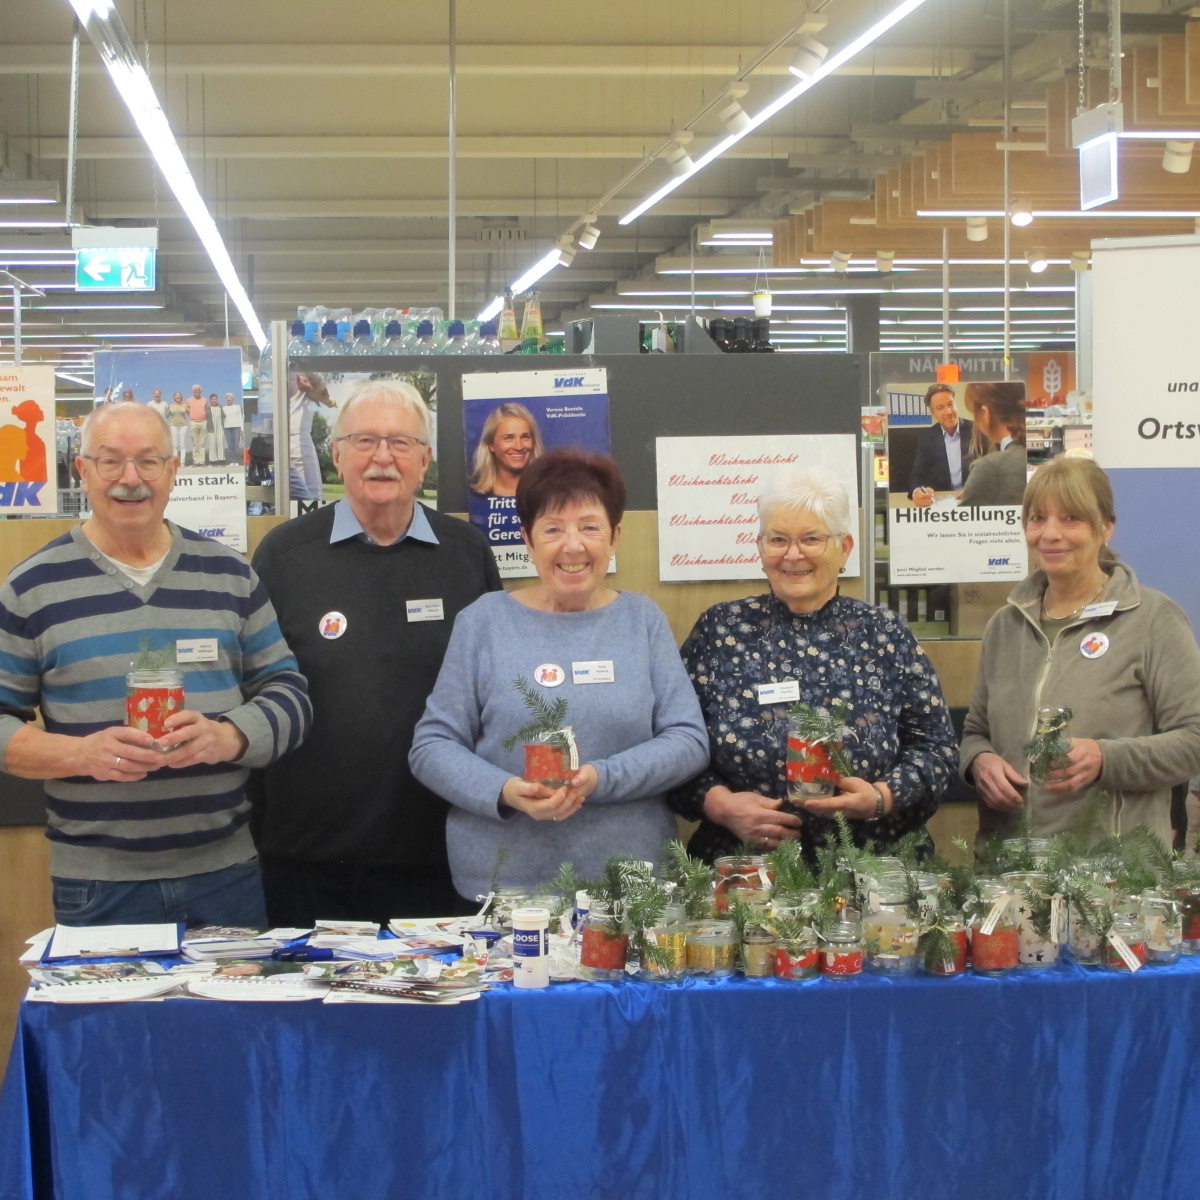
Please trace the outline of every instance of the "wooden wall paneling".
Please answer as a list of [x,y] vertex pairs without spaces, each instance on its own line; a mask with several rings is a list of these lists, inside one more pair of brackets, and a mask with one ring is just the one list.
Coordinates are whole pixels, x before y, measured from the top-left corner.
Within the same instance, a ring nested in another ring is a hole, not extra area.
[[1185,93],[1188,103],[1200,105],[1200,21],[1188,21],[1185,26],[1184,34],[1185,48],[1184,60],[1185,82]]
[[773,223],[772,254],[772,264],[777,265],[792,264],[794,251],[792,245],[793,227],[790,218],[785,218]]
[[901,168],[897,166],[888,170],[885,177],[887,190],[886,199],[886,215],[887,223],[894,226],[900,217]]
[[1126,92],[1124,99],[1126,106],[1132,106],[1135,120],[1144,128],[1163,127],[1162,115],[1160,111],[1159,74],[1159,49],[1157,44],[1144,44],[1133,47],[1134,77],[1133,86],[1130,92]]
[[17,1009],[28,983],[27,969],[17,963],[17,957],[24,950],[27,937],[53,924],[49,876],[49,852],[44,828],[39,826],[0,826],[0,1074],[4,1070],[16,1023]]
[[952,140],[947,140],[938,144],[936,148],[937,158],[937,174],[936,207],[943,208],[954,207],[957,197],[954,187],[954,161]]
[[1185,36],[1181,34],[1169,34],[1159,36],[1159,113],[1165,118],[1182,119],[1193,125],[1200,116],[1200,103],[1190,103],[1187,94],[1187,74]]
[[1077,94],[1074,76],[1066,75],[1047,85],[1047,153],[1056,158],[1075,154],[1071,134],[1071,119],[1074,114]]

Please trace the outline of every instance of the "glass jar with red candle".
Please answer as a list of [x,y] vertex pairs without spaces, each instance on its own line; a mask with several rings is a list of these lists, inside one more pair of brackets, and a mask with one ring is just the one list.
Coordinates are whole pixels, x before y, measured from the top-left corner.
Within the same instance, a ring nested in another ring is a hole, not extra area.
[[777,979],[800,981],[816,978],[819,972],[820,958],[815,934],[810,930],[798,931],[795,936],[781,936],[776,940],[774,974]]
[[1146,939],[1146,929],[1139,916],[1133,913],[1118,915],[1112,925],[1105,943],[1105,966],[1114,971],[1131,971],[1136,969],[1119,950],[1118,941],[1127,948],[1132,959],[1139,964],[1145,964],[1147,955]]
[[795,717],[789,717],[787,737],[786,772],[789,800],[802,804],[808,799],[828,797],[836,793],[839,773],[833,765],[828,743],[810,741],[800,734]]
[[951,911],[938,912],[933,926],[922,935],[921,942],[924,969],[927,974],[944,977],[960,975],[966,971],[968,955],[968,940],[966,924],[961,913]]
[[1182,941],[1181,950],[1184,955],[1200,955],[1200,859],[1176,860],[1173,866],[1173,893],[1180,906],[1182,921]]
[[589,912],[583,923],[578,973],[580,978],[591,981],[618,981],[624,978],[629,939],[628,934],[612,907],[593,900]]
[[765,905],[770,900],[773,876],[767,866],[767,861],[764,855],[731,855],[717,858],[714,863],[716,874],[715,902],[718,914],[728,912],[734,892],[745,903],[757,906]]
[[528,781],[541,783],[548,788],[555,790],[566,785],[568,781],[576,772],[571,765],[571,754],[568,749],[557,743],[550,741],[524,743],[524,767],[523,778]]
[[1018,919],[1015,904],[1016,898],[1011,888],[994,881],[982,881],[980,889],[981,898],[972,916],[970,924],[970,951],[972,968],[977,972],[988,975],[999,975],[1018,968],[1020,947]]
[[822,935],[824,943],[820,951],[820,974],[832,978],[847,978],[860,975],[863,969],[864,953],[860,920],[844,917],[826,928]]
[[[126,724],[130,727],[142,730],[161,742],[169,736],[164,724],[168,717],[182,710],[185,705],[182,671],[172,668],[149,670],[133,670],[127,673]],[[166,752],[170,747],[161,744],[158,748]]]

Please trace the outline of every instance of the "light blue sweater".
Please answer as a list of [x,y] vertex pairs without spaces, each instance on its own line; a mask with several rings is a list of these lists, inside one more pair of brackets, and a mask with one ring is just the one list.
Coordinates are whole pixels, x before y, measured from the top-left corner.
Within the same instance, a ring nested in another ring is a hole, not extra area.
[[[708,761],[708,741],[699,706],[664,615],[649,599],[626,592],[604,608],[574,613],[548,613],[530,609],[505,592],[484,595],[458,615],[437,683],[415,733],[409,762],[416,777],[453,805],[447,823],[448,852],[455,888],[469,899],[487,891],[498,851],[509,852],[499,880],[502,886],[531,886],[551,879],[566,860],[586,877],[596,876],[607,858],[620,854],[656,861],[664,839],[674,836],[675,826],[662,797],[669,788],[694,776]],[[574,728],[581,762],[595,765],[600,782],[577,813],[565,821],[537,821],[498,802],[503,783],[524,771],[522,745],[506,751],[501,744],[530,719],[513,681],[521,675],[551,701],[562,695],[568,700],[566,723]],[[574,683],[573,664],[612,661],[614,683]],[[560,667],[564,682],[550,689],[535,683],[535,670],[547,663]]]

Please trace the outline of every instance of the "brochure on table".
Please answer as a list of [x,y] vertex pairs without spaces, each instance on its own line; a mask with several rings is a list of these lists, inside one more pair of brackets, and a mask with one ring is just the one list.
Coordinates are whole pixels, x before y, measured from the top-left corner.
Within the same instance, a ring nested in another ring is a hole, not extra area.
[[606,372],[605,368],[466,374],[462,378],[464,433],[468,487],[468,517],[482,531],[492,547],[502,578],[531,577],[536,574],[522,541],[513,491],[521,470],[546,450],[569,446],[609,454],[611,450]]
[[[792,435],[717,436],[656,439],[657,491],[660,581],[677,581],[765,579],[757,550],[759,494],[775,474],[819,465],[835,474],[845,487],[852,503],[851,521],[854,532],[859,529],[856,437],[852,434]],[[854,577],[860,573],[858,537],[844,573]]]

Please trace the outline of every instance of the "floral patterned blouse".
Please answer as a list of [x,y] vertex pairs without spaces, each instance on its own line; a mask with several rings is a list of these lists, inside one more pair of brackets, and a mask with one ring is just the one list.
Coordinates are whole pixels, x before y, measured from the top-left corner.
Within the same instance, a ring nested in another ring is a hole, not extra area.
[[[685,819],[702,821],[688,848],[707,860],[732,851],[738,841],[731,831],[703,818],[702,805],[708,789],[717,785],[786,799],[785,759],[788,703],[759,705],[757,685],[797,679],[802,701],[823,709],[838,697],[851,705],[847,722],[854,735],[845,745],[856,775],[870,782],[887,781],[894,795],[894,811],[879,821],[851,821],[857,839],[888,845],[910,831],[920,830],[936,809],[957,766],[957,744],[935,670],[904,621],[892,611],[838,595],[813,614],[794,614],[771,593],[712,606],[702,614],[681,651],[699,698],[710,738],[711,765],[704,773],[670,793],[669,804]],[[800,838],[809,851],[837,833],[834,821],[784,805],[805,823]]]

